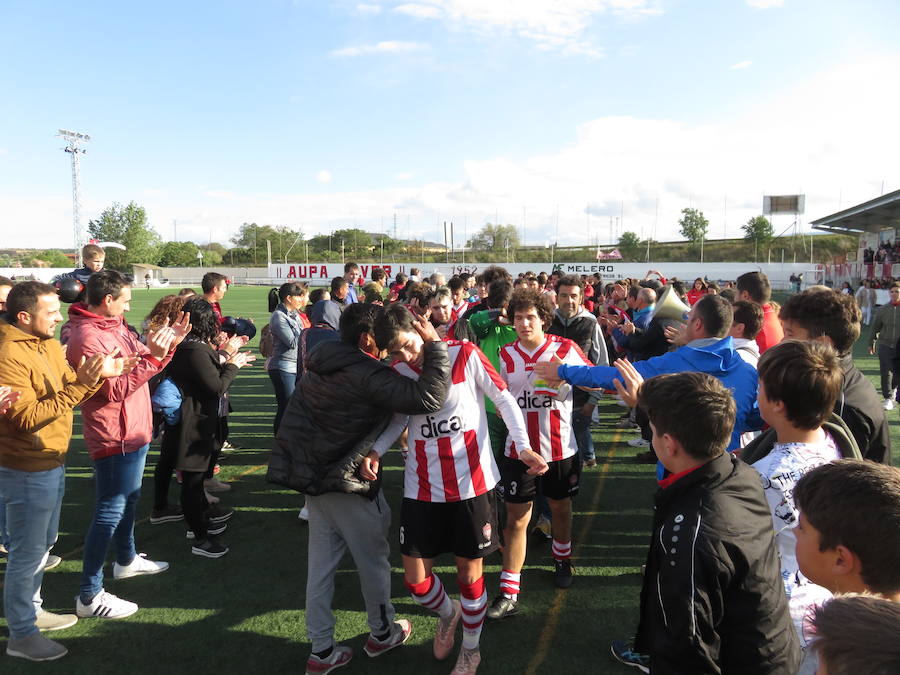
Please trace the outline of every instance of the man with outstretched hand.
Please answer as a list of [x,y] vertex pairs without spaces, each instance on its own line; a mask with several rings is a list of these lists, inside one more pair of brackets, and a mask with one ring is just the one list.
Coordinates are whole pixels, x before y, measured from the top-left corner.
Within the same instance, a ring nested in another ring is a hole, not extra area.
[[6,654],[34,661],[50,661],[66,656],[67,648],[41,635],[41,631],[57,630],[72,626],[78,619],[73,615],[58,615],[42,609],[41,584],[48,552],[56,540],[65,479],[65,458],[71,436],[74,407],[95,393],[106,379],[127,374],[135,364],[135,358],[118,356],[118,351],[98,353],[78,361],[74,370],[67,364],[62,346],[54,337],[56,326],[61,322],[60,301],[53,286],[33,281],[17,284],[7,297],[7,313],[0,323],[0,381],[11,390],[5,397],[8,408],[0,417],[0,501],[5,506],[10,534],[10,547],[4,586],[4,610],[10,633]]

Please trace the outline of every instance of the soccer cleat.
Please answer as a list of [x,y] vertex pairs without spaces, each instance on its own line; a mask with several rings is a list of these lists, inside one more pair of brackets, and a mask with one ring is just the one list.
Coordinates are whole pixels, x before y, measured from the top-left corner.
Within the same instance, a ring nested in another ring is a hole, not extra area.
[[78,619],[77,615],[69,614],[57,614],[43,610],[36,615],[35,626],[42,632],[46,632],[66,629],[76,624]]
[[93,599],[90,604],[82,604],[80,597],[76,597],[76,613],[78,617],[83,618],[93,617],[111,619],[121,619],[132,615],[138,611],[138,604],[120,598],[102,589]]
[[456,628],[461,617],[461,605],[460,600],[452,600],[453,612],[451,616],[446,619],[439,618],[436,629],[433,645],[433,654],[437,660],[443,660],[447,658],[452,650],[454,645]]
[[394,621],[389,636],[383,640],[379,640],[370,634],[364,648],[364,652],[370,657],[375,658],[405,643],[409,638],[412,632],[412,627],[409,621],[404,619],[399,619]]
[[519,609],[517,599],[509,598],[501,594],[496,597],[486,612],[487,618],[493,620],[499,620],[518,613]]
[[209,536],[205,540],[195,543],[192,547],[191,552],[196,555],[209,558],[221,558],[229,552],[229,548],[213,536]]
[[353,656],[353,650],[349,647],[341,645],[336,645],[329,656],[325,658],[321,658],[312,653],[308,659],[306,669],[306,675],[324,675],[348,664],[351,660]]
[[149,521],[152,525],[181,521],[185,518],[181,507],[177,506],[168,505],[163,509],[154,509],[151,514]]
[[34,633],[22,638],[9,638],[6,650],[7,655],[37,662],[49,661],[61,658],[67,654],[68,650],[64,646],[37,633]]
[[113,566],[113,575],[115,579],[123,579],[136,576],[156,574],[167,570],[170,565],[166,562],[158,562],[147,559],[146,554],[142,553],[135,556],[131,563],[127,565],[121,565],[116,562]]
[[619,662],[632,667],[638,668],[641,672],[650,673],[650,656],[634,652],[631,644],[624,641],[612,641],[610,648],[613,657]]
[[[207,527],[207,535],[218,535],[223,533],[227,528],[227,524],[223,523]],[[189,540],[195,540],[195,533],[191,530],[186,531],[186,538]]]
[[480,652],[478,648],[472,649],[466,649],[464,646],[459,653],[457,661],[451,675],[475,675],[481,660],[480,656]]
[[574,568],[569,559],[564,560],[555,560],[555,583],[557,587],[563,589],[568,588],[572,585]]

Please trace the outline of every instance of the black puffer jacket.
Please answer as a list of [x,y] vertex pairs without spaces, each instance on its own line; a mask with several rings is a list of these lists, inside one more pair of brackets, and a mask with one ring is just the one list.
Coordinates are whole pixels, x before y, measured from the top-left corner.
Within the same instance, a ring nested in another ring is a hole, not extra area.
[[449,391],[449,361],[446,343],[440,342],[425,343],[421,378],[415,380],[405,377],[352,345],[342,341],[321,343],[307,357],[306,372],[299,382],[283,416],[269,464],[267,480],[311,495],[336,492],[356,494],[375,498],[381,481],[364,481],[357,475],[360,463],[395,412],[410,414],[434,413],[441,409]]
[[851,355],[846,355],[840,358],[843,375],[843,383],[841,392],[837,399],[834,410],[844,421],[851,430],[864,459],[890,465],[892,460],[889,427],[880,397],[872,384],[864,374],[855,366]]
[[641,594],[640,622],[634,649],[651,657],[651,672],[655,675],[713,674],[752,675],[795,675],[800,663],[800,644],[790,618],[773,531],[772,518],[756,471],[726,452],[656,493],[652,539]]

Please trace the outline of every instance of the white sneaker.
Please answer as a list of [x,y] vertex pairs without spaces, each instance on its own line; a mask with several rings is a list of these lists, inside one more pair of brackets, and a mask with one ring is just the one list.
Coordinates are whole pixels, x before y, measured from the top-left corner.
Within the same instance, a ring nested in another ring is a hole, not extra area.
[[638,438],[636,439],[632,439],[627,441],[627,445],[631,447],[638,448],[642,448],[649,447],[650,443],[646,440],[642,438]]
[[886,411],[890,411],[894,409],[894,400],[891,398],[885,398],[883,402],[883,409]]
[[145,553],[140,553],[127,565],[120,565],[116,562],[113,566],[113,575],[115,579],[122,579],[140,575],[147,575],[160,573],[168,569],[170,565],[166,562],[148,560]]
[[138,604],[122,599],[102,589],[89,605],[84,605],[81,601],[79,596],[76,597],[76,615],[81,618],[87,618],[92,617],[112,619],[121,619],[132,615],[138,611]]
[[298,519],[309,522],[309,513],[308,509],[305,504],[300,511],[298,515]]

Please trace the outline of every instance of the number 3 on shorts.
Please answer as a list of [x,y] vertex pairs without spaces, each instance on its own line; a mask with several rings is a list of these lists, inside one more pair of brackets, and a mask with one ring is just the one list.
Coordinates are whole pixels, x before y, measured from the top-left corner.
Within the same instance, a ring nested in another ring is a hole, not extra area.
[[517,492],[517,482],[515,481],[511,481],[509,485],[509,494],[513,496],[515,496]]
[[399,542],[402,546],[404,543],[404,529],[402,525],[399,530]]

